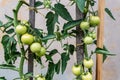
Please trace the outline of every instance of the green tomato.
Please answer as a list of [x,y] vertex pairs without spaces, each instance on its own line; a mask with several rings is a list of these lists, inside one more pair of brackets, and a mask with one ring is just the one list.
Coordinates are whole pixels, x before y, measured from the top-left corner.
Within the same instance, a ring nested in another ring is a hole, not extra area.
[[100,23],[100,18],[97,16],[90,16],[90,25],[94,27],[99,25]]
[[34,36],[30,34],[26,33],[22,35],[21,38],[22,43],[23,43],[27,45],[28,45],[32,44],[34,40]]
[[88,60],[86,59],[83,60],[83,65],[87,68],[92,68],[94,64],[93,60],[91,59]]
[[82,23],[81,21],[80,28],[83,30],[88,30],[90,26],[89,27],[89,23],[85,21],[83,21]]
[[47,50],[43,47],[41,47],[40,52],[36,53],[35,54],[40,57],[45,55],[46,51]]
[[97,36],[95,32],[93,32],[88,35],[93,38],[94,40]]
[[87,72],[86,74],[82,74],[81,78],[83,79],[81,80],[92,80],[93,78],[91,73]]
[[41,44],[37,42],[35,42],[30,45],[30,49],[33,53],[37,53],[40,52],[41,48]]
[[26,26],[30,26],[29,22],[26,20],[22,20],[21,23],[22,24]]
[[74,65],[72,68],[72,72],[75,76],[79,76],[82,72],[81,71],[82,68],[81,65]]
[[38,75],[36,76],[36,80],[46,80],[44,76]]
[[17,34],[20,34],[21,35],[26,33],[27,31],[27,30],[26,26],[21,25],[17,25],[19,26],[16,26],[15,30]]
[[86,36],[83,41],[84,41],[85,44],[92,44],[93,42],[93,41],[92,37],[88,36]]

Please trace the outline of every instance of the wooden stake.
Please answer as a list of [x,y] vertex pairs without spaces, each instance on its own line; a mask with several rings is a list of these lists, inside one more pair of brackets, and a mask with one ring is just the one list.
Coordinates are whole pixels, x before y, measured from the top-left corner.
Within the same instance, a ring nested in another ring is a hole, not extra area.
[[[32,72],[33,74],[34,65],[34,61],[32,52],[29,50],[28,54],[29,52],[28,57],[28,72]],[[31,27],[35,27],[35,14],[34,10],[30,10],[29,13],[29,21],[31,25]],[[29,0],[30,4],[30,7],[34,7],[35,1],[36,0]],[[32,76],[30,79],[31,80],[33,80]]]
[[[104,34],[104,10],[105,6],[104,8],[105,4],[105,0],[98,0],[98,14],[100,18],[100,22],[101,21],[97,31],[97,47],[102,48],[103,48],[103,40],[104,36],[103,38]],[[96,80],[102,80],[102,68],[103,58],[102,54],[97,54],[96,57]]]
[[[79,46],[76,46],[76,53],[77,63],[80,63],[84,58],[84,52],[83,47],[84,49],[83,45]],[[84,35],[83,31],[81,30],[80,29],[79,24],[76,28],[76,29],[78,33],[76,36],[76,44],[81,44],[82,43],[82,39]],[[82,14],[76,4],[76,20],[81,19],[83,18],[83,14]]]

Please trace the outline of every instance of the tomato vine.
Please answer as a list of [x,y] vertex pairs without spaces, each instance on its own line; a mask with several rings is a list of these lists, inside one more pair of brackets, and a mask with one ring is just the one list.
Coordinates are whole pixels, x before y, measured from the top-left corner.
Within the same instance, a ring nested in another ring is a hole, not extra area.
[[[67,40],[69,36],[70,37],[76,37],[77,33],[77,31],[73,28],[80,24],[80,29],[84,31],[83,41],[80,45],[84,45],[84,55],[85,59],[79,63],[75,65],[74,65],[72,70],[74,75],[76,75],[76,79],[85,80],[85,76],[90,77],[91,79],[92,80],[92,72],[93,61],[91,57],[95,52],[103,54],[105,56],[104,59],[109,55],[113,55],[115,54],[110,54],[108,50],[104,47],[103,49],[97,47],[95,51],[91,51],[90,55],[87,50],[87,45],[94,44],[96,44],[96,35],[95,28],[99,25],[100,21],[99,17],[97,15],[97,11],[94,11],[93,6],[95,5],[96,1],[92,0],[71,0],[72,4],[72,6],[75,2],[82,14],[84,15],[82,19],[74,20],[70,14],[65,6],[60,1],[56,1],[53,5],[51,0],[45,0],[41,1],[39,0],[35,2],[35,6],[34,7],[30,7],[30,5],[24,0],[19,0],[17,5],[13,11],[14,16],[12,17],[5,15],[5,16],[8,20],[9,21],[3,24],[1,20],[0,22],[0,30],[6,35],[3,35],[1,43],[2,43],[4,51],[4,58],[6,62],[5,64],[1,64],[0,67],[2,69],[10,69],[18,72],[19,74],[19,78],[14,78],[17,79],[26,80],[32,77],[36,80],[53,80],[54,75],[55,73],[57,74],[61,73],[63,74],[66,69],[68,61],[70,60],[70,56],[73,55],[76,49],[76,46],[68,42],[64,44],[64,40]],[[18,14],[20,9],[22,5],[26,5],[28,8],[33,10],[37,13],[39,13],[39,10],[44,9],[48,9],[48,11],[45,16],[47,32],[46,32],[40,28],[35,28],[31,27],[31,23],[28,22],[30,21],[22,20],[18,19]],[[45,59],[48,64],[48,68],[46,72],[46,74],[34,75],[32,74],[34,73],[24,73],[23,68],[24,70],[24,61],[29,59],[27,59],[27,57],[29,50],[33,53],[33,58],[41,65],[45,65],[42,61],[42,59],[43,55]],[[61,44],[60,46],[63,50],[63,52],[59,52],[59,49],[55,48],[51,50],[48,49],[52,46],[51,45],[56,41]],[[52,57],[57,54],[60,56],[60,59],[55,63]],[[61,25],[59,21],[59,17],[66,21],[61,30]],[[114,19],[115,19],[112,14],[108,8],[105,8],[106,12]],[[18,58],[20,58],[20,62],[19,66],[15,66],[15,63]],[[76,68],[77,66],[77,71],[82,71],[80,72],[74,72]],[[3,77],[1,79],[5,80]],[[1,28],[5,28],[2,30]],[[19,45],[19,47],[16,46]]]

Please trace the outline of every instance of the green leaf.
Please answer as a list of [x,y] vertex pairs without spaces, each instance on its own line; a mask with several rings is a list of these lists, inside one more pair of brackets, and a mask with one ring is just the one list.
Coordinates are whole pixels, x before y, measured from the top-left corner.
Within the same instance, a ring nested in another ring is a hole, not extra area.
[[61,69],[62,74],[63,74],[67,66],[67,63],[70,58],[69,59],[69,54],[66,54],[65,52],[61,54],[61,58],[62,62]]
[[8,80],[4,77],[0,77],[0,80]]
[[[5,61],[9,64],[13,64],[16,60],[17,58],[20,54],[17,50],[16,48],[17,42],[14,38],[15,37],[9,37],[8,35],[4,35],[2,38],[2,41],[1,42],[3,46],[4,50],[4,55]],[[6,45],[6,43],[7,43],[7,44]]]
[[5,32],[8,34],[12,34],[14,31],[14,29],[10,29]]
[[55,70],[58,75],[60,71],[61,62],[60,59],[57,64],[56,62]]
[[46,54],[45,56],[47,60],[45,61],[51,61],[52,63],[53,59],[52,61],[52,56],[50,56]]
[[34,59],[40,64],[42,65],[42,61],[40,57],[35,55],[34,54]]
[[7,15],[5,15],[5,18],[8,19],[8,22],[12,22],[14,19],[11,17]]
[[115,19],[111,11],[107,8],[105,8],[105,11],[114,21]]
[[71,54],[72,56],[73,54],[75,50],[75,49],[74,45],[70,44],[69,47],[69,51]]
[[25,79],[29,79],[27,78],[33,77],[33,73],[31,72],[24,74]]
[[8,69],[16,71],[18,71],[18,68],[17,70],[16,66],[9,64],[1,64],[0,67],[0,69]]
[[115,56],[117,54],[113,54],[106,50],[101,48],[96,48],[95,52],[93,53],[101,54],[110,55],[111,56]]
[[38,7],[42,5],[44,3],[40,1],[36,1],[35,3],[35,7]]
[[2,20],[1,22],[0,20],[0,26],[4,25],[3,24]]
[[53,80],[53,78],[55,71],[55,64],[53,62],[49,62],[48,68],[46,76],[46,80]]
[[73,20],[71,16],[68,11],[63,4],[57,3],[56,5],[55,3],[55,8],[54,9],[57,14],[58,14],[64,19],[68,21],[72,21]]
[[79,25],[82,20],[81,18],[80,20],[78,20],[70,21],[64,24],[63,29],[65,31],[66,31],[76,26],[77,25]]
[[48,30],[48,35],[53,35],[54,33],[54,31],[55,23],[58,22],[58,15],[53,13],[54,12],[48,12],[46,16],[47,22],[46,20],[47,32]]
[[76,0],[76,3],[80,11],[83,12],[84,10],[85,4],[85,0]]
[[[104,54],[103,55],[103,62],[105,62],[105,60],[106,60],[108,55]],[[107,51],[109,50],[104,46],[103,45],[103,49]]]
[[44,41],[51,39],[54,39],[55,37],[55,35],[48,35],[44,37],[41,39]]
[[50,51],[49,56],[53,56],[54,54],[58,53],[58,50],[56,49],[54,49]]

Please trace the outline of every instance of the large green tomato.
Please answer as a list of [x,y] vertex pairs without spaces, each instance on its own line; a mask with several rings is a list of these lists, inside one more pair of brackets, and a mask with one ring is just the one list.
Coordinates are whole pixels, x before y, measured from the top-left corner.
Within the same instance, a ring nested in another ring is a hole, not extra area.
[[37,53],[40,52],[41,48],[41,44],[37,42],[35,42],[30,45],[30,49],[33,53]]
[[92,79],[92,74],[88,72],[85,74],[84,74],[81,76],[82,80],[92,80],[93,78]]
[[86,60],[88,59],[84,59],[83,62],[84,66],[87,68],[92,68],[94,64],[93,60],[92,59]]
[[93,41],[92,37],[88,36],[86,36],[83,41],[84,41],[85,44],[92,44],[93,42]]
[[97,16],[90,16],[90,25],[94,27],[99,25],[100,21],[100,18]]
[[82,72],[81,71],[82,68],[81,65],[74,65],[72,68],[72,72],[75,76],[79,76]]
[[89,23],[85,21],[83,21],[82,23],[81,21],[80,28],[83,30],[88,30],[90,26],[89,27]]
[[22,35],[21,38],[22,43],[23,43],[27,45],[28,45],[32,44],[34,40],[34,36],[30,34],[26,33]]
[[17,34],[20,34],[21,35],[26,33],[27,31],[27,30],[26,26],[21,25],[17,25],[19,26],[16,26],[15,30]]
[[41,47],[40,52],[36,53],[35,54],[40,57],[45,55],[46,51],[47,50],[43,47]]

